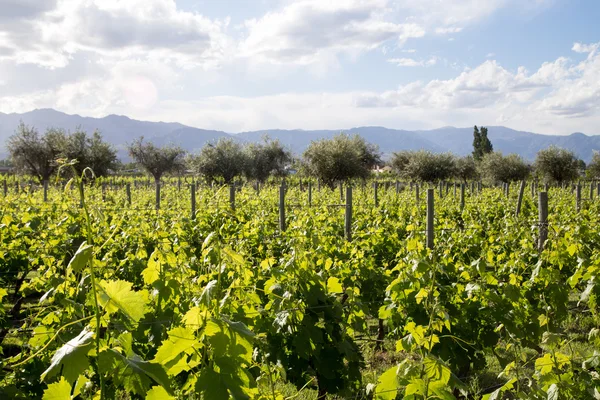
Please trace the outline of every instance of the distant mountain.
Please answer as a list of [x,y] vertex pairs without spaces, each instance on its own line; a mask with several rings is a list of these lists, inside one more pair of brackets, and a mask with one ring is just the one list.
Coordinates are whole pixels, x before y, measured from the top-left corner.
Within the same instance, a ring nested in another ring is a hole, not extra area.
[[[111,115],[101,118],[84,117],[77,115],[70,115],[51,109],[39,109],[20,114],[0,114],[0,158],[6,157],[5,143],[21,121],[42,131],[49,127],[61,128],[72,131],[79,127],[90,132],[98,129],[105,139],[115,145],[121,158],[127,159],[126,144],[142,135],[160,145],[170,143],[179,145],[189,151],[196,152],[209,142],[228,137],[244,142],[258,142],[266,135],[273,139],[278,139],[296,154],[301,154],[312,141],[324,138],[329,138],[342,131],[352,134],[359,134],[371,143],[377,144],[384,155],[389,155],[395,151],[424,149],[436,152],[450,151],[458,155],[466,155],[472,151],[473,128],[446,127],[430,130],[407,131],[373,126],[334,130],[289,130],[273,129],[244,132],[234,134],[221,131],[200,129],[177,123],[139,121],[123,116]],[[600,136],[589,136],[582,133],[574,133],[567,136],[545,135],[514,130],[503,126],[488,126],[489,136],[495,150],[505,153],[516,153],[531,161],[540,149],[555,145],[571,150],[587,162],[591,159],[594,150],[600,150]]]

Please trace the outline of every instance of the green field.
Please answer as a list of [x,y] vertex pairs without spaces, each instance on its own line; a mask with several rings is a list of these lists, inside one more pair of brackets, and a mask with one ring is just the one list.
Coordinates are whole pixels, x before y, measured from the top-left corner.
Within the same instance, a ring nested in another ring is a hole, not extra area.
[[[77,184],[51,185],[45,202],[42,188],[20,185],[16,194],[15,177],[8,177],[5,195],[0,185],[0,294],[1,398],[93,399],[396,399],[600,399],[600,281],[600,199],[592,198],[586,185],[578,208],[572,187],[548,189],[548,223],[539,224],[538,196],[527,184],[518,218],[515,214],[519,189],[467,187],[462,208],[459,190],[434,187],[434,242],[427,245],[427,186],[421,186],[419,200],[413,186],[379,183],[376,202],[372,183],[354,182],[351,208],[347,207],[345,189],[320,187],[313,181],[309,205],[308,184],[291,179],[285,189],[285,231],[280,228],[280,184],[255,188],[249,184],[236,187],[233,208],[230,188],[197,184],[193,216],[189,180],[165,179],[160,192],[160,210],[156,210],[155,187],[138,178],[107,178],[85,186],[83,202]],[[548,238],[540,252],[538,235],[547,228]]]

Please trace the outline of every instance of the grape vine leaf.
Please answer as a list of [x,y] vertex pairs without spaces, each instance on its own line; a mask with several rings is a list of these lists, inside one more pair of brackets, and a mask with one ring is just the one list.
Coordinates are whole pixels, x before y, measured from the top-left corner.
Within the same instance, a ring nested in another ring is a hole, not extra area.
[[153,388],[148,391],[146,396],[146,400],[175,400],[175,397],[172,396],[168,394],[166,390],[161,386],[154,386]]
[[334,277],[330,277],[327,281],[327,289],[329,293],[341,293],[343,292],[343,288],[338,278]]
[[149,285],[155,282],[160,277],[161,263],[159,258],[159,254],[158,249],[155,249],[153,253],[150,256],[148,260],[147,267],[142,272],[142,276],[145,283]]
[[161,365],[141,359],[137,354],[133,353],[129,356],[125,357],[115,349],[111,349],[100,353],[98,364],[99,368],[102,373],[110,373],[116,384],[124,386],[126,390],[142,396],[146,394],[150,385],[153,381],[160,385],[170,394],[172,394],[169,377]]
[[393,366],[386,371],[378,378],[375,395],[375,399],[380,400],[395,400],[398,388],[397,373],[398,366]]
[[44,392],[42,400],[71,400],[71,386],[62,376],[60,381],[48,385],[48,388]]
[[86,241],[83,241],[77,251],[72,258],[69,263],[67,268],[72,270],[73,272],[78,273],[85,268],[86,265],[92,256],[93,252],[93,248],[90,244],[89,246]]
[[89,365],[89,361],[87,358],[87,354],[91,347],[92,343],[93,332],[89,331],[86,326],[80,334],[66,343],[59,349],[56,352],[52,358],[50,367],[41,374],[41,380],[52,377],[62,370],[62,376],[72,385],[76,381],[78,377]]
[[100,306],[104,308],[107,313],[111,314],[120,311],[128,318],[137,323],[145,314],[145,307],[148,301],[148,295],[146,291],[132,291],[132,283],[120,280],[107,281],[103,280],[98,284],[98,301]]
[[191,349],[195,346],[201,346],[194,335],[194,329],[181,327],[172,328],[168,333],[168,338],[163,341],[156,354],[153,362],[164,365],[177,357],[178,355]]

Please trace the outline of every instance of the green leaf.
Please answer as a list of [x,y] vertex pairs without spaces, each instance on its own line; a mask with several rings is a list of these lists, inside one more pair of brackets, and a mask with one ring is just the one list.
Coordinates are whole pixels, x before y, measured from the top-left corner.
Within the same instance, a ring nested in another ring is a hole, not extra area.
[[338,278],[334,277],[330,277],[327,281],[327,289],[329,293],[341,293],[343,292],[343,288]]
[[142,272],[142,276],[145,283],[149,285],[155,282],[160,277],[161,263],[159,259],[159,252],[157,248],[150,256],[148,260],[147,266]]
[[93,332],[89,331],[86,326],[80,334],[66,343],[59,349],[56,352],[52,358],[50,367],[41,374],[41,379],[51,378],[61,371],[63,376],[71,385],[74,384],[80,374],[88,368],[89,362],[87,354],[91,347],[92,343]]
[[8,294],[7,290],[3,289],[5,288],[0,288],[0,303],[4,297]]
[[90,244],[89,246],[86,241],[81,243],[79,248],[68,264],[68,268],[70,268],[73,272],[78,273],[85,268],[86,265],[91,258],[93,253],[93,248]]
[[115,349],[111,349],[100,353],[98,364],[99,368],[102,373],[109,373],[117,385],[122,385],[129,391],[144,396],[153,381],[162,386],[171,395],[170,381],[164,369],[161,365],[143,360],[135,353],[128,357],[124,356]]
[[396,397],[398,388],[397,371],[397,366],[393,366],[383,373],[378,379],[375,394],[375,399],[380,400],[394,400]]
[[406,396],[417,394],[424,396],[425,396],[426,387],[425,382],[423,379],[417,379],[412,381],[406,386],[405,393]]
[[98,284],[98,299],[100,306],[104,308],[107,313],[112,314],[120,310],[128,319],[138,323],[145,313],[145,308],[148,301],[148,294],[144,291],[132,291],[132,283],[120,280],[112,281],[103,281]]
[[46,390],[45,390],[43,395],[42,400],[71,400],[71,386],[62,376],[59,382],[50,384]]
[[423,360],[425,373],[427,377],[434,381],[441,381],[444,385],[449,382],[451,375],[451,371],[447,366],[443,365],[441,361],[432,357],[426,357],[424,361]]
[[156,354],[153,362],[158,363],[163,365],[172,360],[178,355],[191,349],[195,346],[200,344],[194,335],[194,330],[190,328],[177,327],[172,329],[168,333],[168,338],[163,341]]
[[146,396],[146,400],[175,400],[175,397],[172,396],[168,394],[166,390],[161,386],[155,386],[150,390],[148,391]]
[[196,306],[191,308],[184,316],[182,320],[186,327],[196,330],[204,325],[204,320],[205,311],[200,308]]
[[230,328],[231,329],[241,335],[248,338],[251,338],[255,336],[254,332],[248,329],[248,327],[243,323],[239,321],[232,321],[222,316],[222,320],[227,323]]
[[541,375],[544,375],[551,372],[553,368],[554,364],[554,363],[549,353],[546,353],[543,357],[536,359],[535,364],[536,371],[537,369]]

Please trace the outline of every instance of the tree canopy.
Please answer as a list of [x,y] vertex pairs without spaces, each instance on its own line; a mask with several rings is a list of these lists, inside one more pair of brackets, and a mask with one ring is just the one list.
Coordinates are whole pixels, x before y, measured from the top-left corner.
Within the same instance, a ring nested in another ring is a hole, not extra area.
[[473,154],[474,159],[478,161],[482,159],[484,155],[488,154],[493,152],[493,146],[487,135],[489,130],[485,127],[481,127],[481,129],[474,125]]
[[59,166],[56,161],[61,158],[78,161],[74,166],[77,173],[81,173],[86,168],[91,168],[96,176],[103,176],[116,167],[117,163],[116,153],[112,146],[102,140],[101,134],[97,131],[90,137],[86,132],[79,129],[71,134],[61,129],[50,128],[42,135],[34,128],[20,123],[14,135],[9,138],[7,146],[14,164],[18,170],[36,176],[41,182],[47,180],[58,171]]
[[484,155],[479,164],[479,172],[482,178],[489,184],[495,184],[501,182],[511,182],[525,179],[529,176],[531,168],[523,159],[523,158],[516,154],[511,154],[504,156],[499,152],[493,152]]
[[232,182],[236,177],[240,176],[246,171],[248,161],[247,156],[242,145],[232,139],[221,139],[214,143],[209,143],[204,146],[198,155],[190,156],[190,163],[193,169],[205,177],[210,181],[215,181],[221,179],[227,184]]
[[184,160],[185,152],[181,147],[171,145],[160,147],[155,146],[153,143],[144,141],[144,137],[140,137],[128,146],[128,150],[131,157],[158,181],[164,174],[184,170]]
[[265,136],[262,143],[251,143],[245,146],[246,160],[246,164],[245,173],[248,178],[263,182],[270,176],[281,176],[285,175],[287,166],[292,160],[291,153],[282,146],[279,140],[271,140]]
[[[406,178],[414,181],[431,182],[435,182],[449,179],[454,176],[456,167],[455,158],[451,153],[433,153],[429,151],[423,150],[411,153],[401,175]],[[397,163],[397,157],[396,153],[392,160],[393,165]]]
[[361,137],[357,135],[351,136],[342,133],[335,136],[331,139],[323,139],[311,142],[303,155],[305,165],[309,173],[319,178],[325,184],[332,186],[338,181],[343,181],[354,178],[365,178],[369,176],[372,168],[376,165],[381,162],[381,158],[378,147],[367,142]]
[[580,162],[573,152],[565,149],[551,146],[538,152],[535,163],[535,167],[536,171],[545,182],[552,183],[560,183],[575,180],[579,176]]

